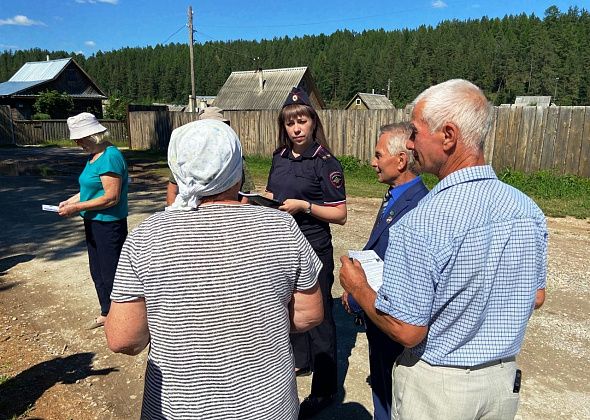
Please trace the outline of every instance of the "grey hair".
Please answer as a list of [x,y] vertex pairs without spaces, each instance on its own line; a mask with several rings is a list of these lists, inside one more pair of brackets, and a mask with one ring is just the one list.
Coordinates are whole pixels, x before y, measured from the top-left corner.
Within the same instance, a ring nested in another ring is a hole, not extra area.
[[388,135],[387,142],[387,149],[392,156],[402,152],[407,156],[407,167],[412,173],[417,174],[414,155],[412,152],[407,149],[406,144],[412,133],[412,130],[410,124],[406,122],[398,123],[387,124],[380,127],[379,136],[384,135]]
[[463,143],[474,150],[483,150],[485,139],[491,124],[492,108],[480,88],[467,80],[459,79],[452,79],[445,82],[432,86],[424,91],[414,100],[413,106],[423,101],[422,118],[432,132],[441,128],[445,123],[452,122],[459,128]]
[[104,130],[106,131],[100,132],[86,137],[90,140],[97,144],[100,144],[106,141],[107,141],[110,136],[110,132],[108,130]]

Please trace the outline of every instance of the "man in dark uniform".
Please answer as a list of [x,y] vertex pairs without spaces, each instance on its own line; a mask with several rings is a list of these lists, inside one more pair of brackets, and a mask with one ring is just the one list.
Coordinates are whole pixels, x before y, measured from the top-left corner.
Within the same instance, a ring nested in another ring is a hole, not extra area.
[[[371,163],[377,174],[379,182],[390,185],[377,216],[370,237],[363,250],[374,250],[383,260],[389,241],[389,228],[417,205],[420,199],[429,192],[416,172],[413,154],[407,150],[405,145],[412,132],[408,123],[384,125],[380,130],[380,134],[375,150],[375,155]],[[392,386],[392,370],[395,360],[403,350],[403,346],[392,340],[375,325],[369,318],[365,316],[366,333],[369,347],[370,374],[375,420],[389,420],[391,416]],[[344,291],[343,298],[343,304],[348,310],[361,311],[353,298]]]

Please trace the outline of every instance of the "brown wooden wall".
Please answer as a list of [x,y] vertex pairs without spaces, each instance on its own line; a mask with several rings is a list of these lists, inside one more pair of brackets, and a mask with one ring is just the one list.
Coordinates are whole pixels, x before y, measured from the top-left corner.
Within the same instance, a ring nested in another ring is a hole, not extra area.
[[9,106],[0,105],[0,145],[7,145],[14,144],[14,138],[12,120],[11,114],[11,110]]
[[[39,121],[25,120],[14,120],[13,122],[15,143],[18,145],[34,145],[41,144],[48,141],[55,140],[69,139],[69,132],[66,120],[43,120]],[[108,129],[113,139],[119,141],[128,143],[129,138],[127,132],[127,128],[126,123],[115,120],[100,120],[100,123]]]
[[[493,122],[484,147],[486,159],[497,171],[507,168],[528,172],[543,170],[554,170],[559,173],[590,177],[590,107],[530,107],[502,106],[494,108]],[[403,110],[318,110],[333,153],[338,156],[350,155],[367,162],[372,157],[379,127],[384,124],[408,120],[410,115]],[[240,138],[245,155],[257,155],[270,156],[277,146],[277,110],[269,111],[225,111],[225,115]],[[133,112],[129,113],[130,145],[131,149],[166,149],[173,129],[196,119],[194,114],[176,112],[159,111],[155,112]]]

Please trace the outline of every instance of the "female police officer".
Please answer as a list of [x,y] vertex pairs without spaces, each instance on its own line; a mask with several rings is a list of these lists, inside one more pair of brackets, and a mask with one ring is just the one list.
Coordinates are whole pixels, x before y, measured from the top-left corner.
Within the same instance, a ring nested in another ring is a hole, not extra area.
[[330,223],[345,224],[347,215],[344,180],[341,165],[328,149],[321,122],[306,93],[301,89],[293,88],[283,106],[278,118],[279,140],[280,146],[274,153],[266,190],[269,196],[283,203],[280,209],[293,215],[301,230],[324,265],[318,279],[323,296],[324,310],[324,320],[320,325],[305,333],[291,335],[298,375],[313,373],[311,393],[301,404],[299,418],[308,418],[331,403],[337,390],[336,345],[336,331],[333,317],[331,289],[334,281],[333,272],[334,267]]

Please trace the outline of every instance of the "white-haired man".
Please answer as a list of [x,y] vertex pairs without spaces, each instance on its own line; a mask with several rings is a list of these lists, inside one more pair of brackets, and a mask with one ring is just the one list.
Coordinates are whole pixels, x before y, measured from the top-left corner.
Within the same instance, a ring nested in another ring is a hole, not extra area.
[[441,180],[418,205],[392,228],[390,242],[385,256],[384,283],[377,294],[368,287],[360,264],[342,258],[341,283],[374,322],[392,338],[407,347],[394,366],[392,419],[445,419],[514,418],[518,407],[521,376],[514,359],[520,350],[528,320],[533,310],[543,305],[545,293],[547,234],[545,217],[534,202],[519,191],[499,181],[491,167],[484,164],[483,146],[490,122],[491,107],[479,88],[466,80],[450,80],[425,90],[416,98],[412,115],[413,134],[407,145],[412,150],[421,170],[434,174]]
[[[407,213],[413,209],[428,192],[428,190],[418,175],[413,155],[405,146],[412,132],[409,123],[395,123],[382,126],[371,164],[377,175],[378,181],[388,186],[372,230],[364,250],[373,250],[383,260],[389,241],[389,229]],[[368,316],[364,316],[369,353],[370,381],[374,407],[373,420],[387,420],[391,418],[392,384],[392,372],[395,360],[402,352],[404,348],[400,343],[392,340],[373,323]],[[341,300],[347,310],[356,309],[354,300],[345,291]]]

